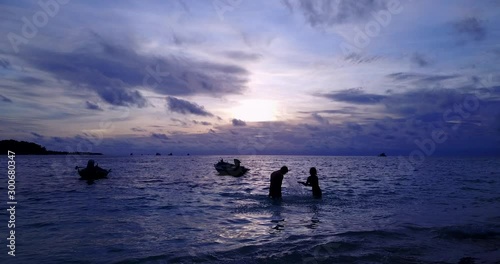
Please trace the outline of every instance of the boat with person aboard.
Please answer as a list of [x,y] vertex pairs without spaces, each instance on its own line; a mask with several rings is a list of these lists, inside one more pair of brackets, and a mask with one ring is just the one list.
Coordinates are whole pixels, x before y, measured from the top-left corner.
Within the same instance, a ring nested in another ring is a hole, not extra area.
[[249,169],[245,167],[240,165],[241,163],[238,159],[234,159],[234,164],[229,163],[224,161],[221,159],[218,163],[214,164],[215,169],[219,172],[220,175],[228,175],[236,177],[239,177],[245,174]]

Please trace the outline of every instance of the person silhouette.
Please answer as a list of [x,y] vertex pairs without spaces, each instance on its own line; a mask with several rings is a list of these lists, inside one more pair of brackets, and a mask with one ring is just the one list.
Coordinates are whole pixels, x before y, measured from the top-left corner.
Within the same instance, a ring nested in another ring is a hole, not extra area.
[[304,185],[305,186],[312,186],[312,193],[314,198],[321,198],[322,196],[322,192],[319,186],[319,180],[317,176],[317,171],[315,167],[311,167],[309,172],[310,174],[310,176],[308,177],[306,182],[297,181],[300,183]]
[[289,171],[287,167],[283,166],[278,170],[273,172],[270,177],[270,182],[269,197],[274,199],[278,199],[282,197],[281,188],[282,182],[285,174]]
[[96,169],[97,167],[98,169],[98,167],[97,163],[96,165],[93,164],[95,164],[94,160],[91,159],[89,160],[88,161],[86,169],[90,172],[95,173]]

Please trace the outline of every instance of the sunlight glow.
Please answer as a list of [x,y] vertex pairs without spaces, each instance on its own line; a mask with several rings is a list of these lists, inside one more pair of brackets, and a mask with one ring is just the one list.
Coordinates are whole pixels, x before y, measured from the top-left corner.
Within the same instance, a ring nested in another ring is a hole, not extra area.
[[277,113],[277,105],[275,101],[269,100],[251,99],[253,100],[245,100],[241,101],[239,105],[232,110],[232,114],[234,118],[242,120],[247,122],[270,121],[275,121]]

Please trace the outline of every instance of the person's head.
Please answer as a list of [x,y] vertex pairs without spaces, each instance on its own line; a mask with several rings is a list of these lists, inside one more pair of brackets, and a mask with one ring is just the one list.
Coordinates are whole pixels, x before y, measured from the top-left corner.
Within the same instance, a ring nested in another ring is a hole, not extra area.
[[317,171],[315,167],[311,167],[309,173],[310,171],[310,175],[317,175]]
[[287,166],[282,166],[284,167],[281,167],[280,171],[282,174],[286,174],[289,170],[288,170]]
[[90,159],[92,160],[88,160],[87,167],[90,168],[94,167],[94,160]]

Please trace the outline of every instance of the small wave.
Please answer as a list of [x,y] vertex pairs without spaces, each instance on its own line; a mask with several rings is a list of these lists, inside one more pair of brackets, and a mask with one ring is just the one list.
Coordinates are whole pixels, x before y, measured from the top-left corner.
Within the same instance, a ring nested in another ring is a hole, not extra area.
[[164,205],[166,206],[162,206],[158,207],[158,209],[162,210],[166,209],[164,210],[168,210],[178,208],[178,206],[172,205]]
[[381,180],[372,178],[368,178],[366,179],[360,179],[360,181],[369,182],[378,182]]
[[425,231],[431,229],[429,228],[423,227],[412,224],[409,224],[401,226],[412,231]]
[[465,187],[461,187],[460,190],[467,191],[479,191],[481,192],[485,190],[476,188],[471,187],[467,187],[467,186]]
[[27,227],[31,227],[38,228],[46,227],[55,225],[55,223],[53,222],[38,222],[40,223],[35,223],[27,225]]
[[437,237],[440,238],[454,240],[476,239],[483,240],[491,240],[500,238],[500,233],[495,231],[489,230],[482,230],[481,228],[473,227],[445,227],[439,229],[435,231],[437,233]]
[[406,235],[401,233],[387,231],[381,230],[374,230],[370,231],[350,231],[342,233],[336,234],[337,236],[344,237],[369,237],[388,238],[402,238],[406,237]]

